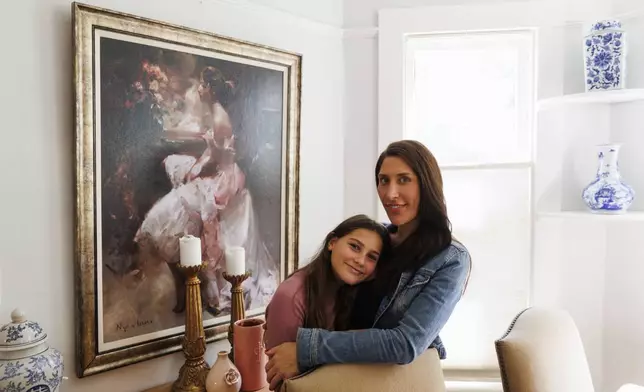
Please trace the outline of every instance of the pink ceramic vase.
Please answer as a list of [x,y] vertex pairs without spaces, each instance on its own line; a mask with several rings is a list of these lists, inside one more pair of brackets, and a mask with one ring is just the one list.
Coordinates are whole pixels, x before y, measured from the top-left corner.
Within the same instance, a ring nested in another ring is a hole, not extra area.
[[233,339],[234,349],[234,361],[241,375],[242,381],[241,391],[247,392],[260,390],[268,385],[266,379],[267,377],[265,369],[267,358],[264,351],[264,327],[265,321],[257,318],[249,318],[235,322]]
[[220,351],[215,362],[209,371],[206,380],[206,392],[239,392],[242,384],[241,376],[237,368],[229,359],[227,351]]

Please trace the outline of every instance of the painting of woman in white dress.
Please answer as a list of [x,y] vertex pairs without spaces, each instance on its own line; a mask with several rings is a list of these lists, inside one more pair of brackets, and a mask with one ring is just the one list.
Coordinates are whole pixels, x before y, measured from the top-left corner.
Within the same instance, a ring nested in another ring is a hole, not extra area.
[[139,338],[174,333],[184,323],[185,291],[184,278],[178,269],[180,237],[190,234],[201,238],[203,259],[209,264],[200,277],[205,325],[226,322],[230,311],[230,284],[221,277],[225,267],[224,252],[229,245],[245,247],[247,269],[253,273],[243,284],[247,312],[261,312],[270,300],[280,280],[282,254],[283,140],[283,76],[281,72],[260,67],[117,40],[103,39],[101,44],[102,78],[102,222],[102,319],[105,347],[128,343]]
[[81,378],[183,350],[186,316],[186,279],[180,272],[179,239],[187,234],[200,238],[206,268],[200,272],[202,315],[206,343],[226,339],[231,319],[231,286],[223,277],[227,247],[244,247],[249,278],[242,283],[246,317],[262,317],[279,283],[298,268],[299,208],[299,157],[302,54],[206,31],[202,31],[76,2],[72,3],[74,102],[73,106],[75,174],[74,283],[76,354],[76,375]]
[[248,261],[248,268],[257,273],[243,283],[247,308],[266,306],[277,286],[277,265],[265,247],[256,224],[252,197],[245,185],[245,174],[236,162],[236,154],[231,121],[224,105],[234,86],[232,82],[226,80],[219,69],[207,65],[201,72],[201,82],[186,93],[189,98],[198,93],[198,102],[187,110],[187,115],[178,125],[178,129],[170,132],[188,137],[194,132],[205,141],[204,151],[198,159],[191,155],[174,154],[164,158],[164,168],[173,187],[171,191],[154,204],[145,217],[135,237],[140,250],[145,250],[138,262],[167,262],[175,278],[177,297],[175,312],[183,311],[185,304],[185,286],[183,277],[176,267],[178,262],[179,248],[177,239],[184,235],[201,236],[204,258],[209,264],[201,277],[203,301],[205,308],[214,315],[230,308],[230,283],[222,278],[224,249],[230,246],[241,246],[245,248]]

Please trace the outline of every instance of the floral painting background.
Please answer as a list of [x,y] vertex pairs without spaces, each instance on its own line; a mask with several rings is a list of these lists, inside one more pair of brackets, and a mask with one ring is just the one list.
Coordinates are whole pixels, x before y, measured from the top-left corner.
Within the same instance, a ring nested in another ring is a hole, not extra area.
[[221,276],[224,267],[223,252],[227,246],[243,246],[246,250],[246,264],[253,276],[244,283],[246,307],[250,310],[266,306],[279,282],[282,229],[282,158],[284,85],[282,70],[210,57],[110,38],[102,37],[100,44],[100,84],[98,92],[97,120],[100,124],[96,148],[100,158],[100,187],[97,191],[97,216],[100,220],[97,265],[100,270],[99,290],[102,294],[102,342],[115,344],[122,340],[148,334],[162,334],[183,324],[184,284],[176,266],[179,261],[178,238],[189,233],[202,238],[203,258],[210,263],[201,277],[205,321],[226,317],[230,309],[230,285]]

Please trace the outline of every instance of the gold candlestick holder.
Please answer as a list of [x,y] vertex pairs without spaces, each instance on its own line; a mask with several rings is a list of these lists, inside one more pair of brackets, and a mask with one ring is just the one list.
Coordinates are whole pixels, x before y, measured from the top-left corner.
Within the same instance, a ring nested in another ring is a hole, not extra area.
[[250,272],[247,272],[242,275],[229,275],[224,272],[223,275],[224,279],[231,283],[231,320],[228,332],[228,337],[231,347],[229,355],[230,360],[234,363],[234,341],[233,343],[234,329],[233,327],[235,322],[245,318],[245,309],[243,295],[242,283],[250,276]]
[[186,277],[185,333],[182,345],[183,351],[186,359],[184,364],[181,368],[177,380],[173,383],[172,392],[206,392],[205,383],[209,368],[204,358],[206,350],[206,343],[205,334],[203,326],[203,314],[200,287],[200,281],[197,274],[204,269],[207,263],[204,261],[201,265],[193,266],[183,266],[179,264],[179,268]]

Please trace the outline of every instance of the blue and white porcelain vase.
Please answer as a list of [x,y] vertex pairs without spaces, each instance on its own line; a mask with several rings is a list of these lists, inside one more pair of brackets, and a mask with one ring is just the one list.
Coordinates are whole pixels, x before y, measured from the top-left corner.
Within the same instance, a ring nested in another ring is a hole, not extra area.
[[582,192],[582,197],[585,203],[592,212],[612,214],[617,214],[626,212],[634,200],[635,192],[629,185],[622,181],[619,170],[618,157],[620,146],[619,144],[608,144],[598,146],[598,169],[596,177]]
[[0,391],[5,392],[60,392],[60,386],[63,379],[64,364],[61,352],[47,346],[47,335],[37,323],[26,319],[24,313],[17,308],[11,315],[11,322],[0,328]]
[[604,20],[596,23],[591,27],[590,32],[584,39],[585,67],[586,91],[609,90],[625,88],[626,64],[626,33],[623,31],[621,22],[616,20]]

